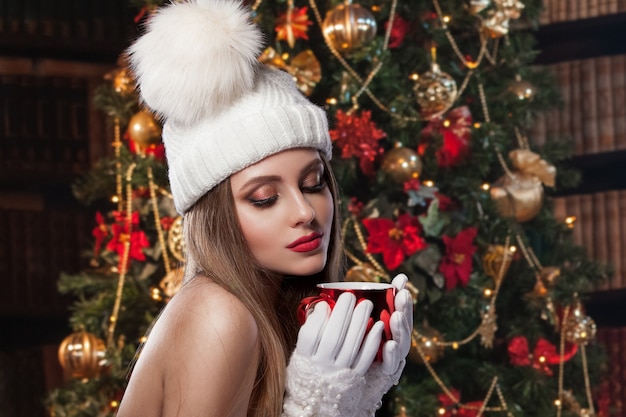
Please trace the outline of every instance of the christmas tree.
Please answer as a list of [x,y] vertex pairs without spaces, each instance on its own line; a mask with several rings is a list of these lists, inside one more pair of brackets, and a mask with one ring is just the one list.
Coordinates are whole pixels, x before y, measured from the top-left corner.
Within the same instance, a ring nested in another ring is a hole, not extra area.
[[[609,415],[597,389],[602,369],[602,350],[594,343],[595,323],[585,314],[584,301],[596,283],[607,276],[605,268],[586,258],[584,249],[571,243],[571,223],[558,220],[552,215],[551,196],[577,183],[580,175],[566,165],[572,151],[570,138],[552,137],[541,147],[532,146],[532,126],[537,115],[560,104],[551,73],[533,63],[538,54],[535,37],[541,0],[446,0],[343,3],[338,1],[258,0],[248,6],[266,34],[267,47],[259,60],[291,74],[304,94],[327,110],[334,147],[333,166],[343,191],[343,236],[350,267],[345,280],[385,282],[401,271],[407,274],[416,303],[413,346],[401,383],[389,393],[379,415],[412,417],[504,415],[514,416]],[[51,393],[47,403],[54,416],[114,416],[137,347],[158,312],[179,287],[184,258],[180,218],[176,213],[168,190],[158,121],[139,106],[132,78],[122,60],[97,93],[98,104],[111,118],[115,154],[75,183],[74,192],[83,202],[106,201],[108,209],[98,213],[94,223],[91,267],[80,274],[60,277],[59,290],[77,296],[70,321],[75,331],[61,344],[59,354],[68,378],[67,385]],[[144,22],[162,1],[143,3],[137,21]]]

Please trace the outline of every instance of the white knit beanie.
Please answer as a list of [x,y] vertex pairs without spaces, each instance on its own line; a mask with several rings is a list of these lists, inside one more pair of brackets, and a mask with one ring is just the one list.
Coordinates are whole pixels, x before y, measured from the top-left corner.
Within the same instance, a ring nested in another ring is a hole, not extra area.
[[273,154],[292,148],[313,148],[322,151],[326,158],[331,158],[331,146],[325,110],[314,105],[299,92],[291,76],[284,72],[263,66],[257,59],[262,49],[262,36],[257,26],[250,21],[248,14],[239,1],[229,0],[189,0],[182,3],[173,3],[157,11],[150,19],[146,32],[129,49],[129,61],[136,78],[142,101],[164,120],[163,137],[168,165],[170,185],[177,211],[183,214],[202,196],[232,174]]

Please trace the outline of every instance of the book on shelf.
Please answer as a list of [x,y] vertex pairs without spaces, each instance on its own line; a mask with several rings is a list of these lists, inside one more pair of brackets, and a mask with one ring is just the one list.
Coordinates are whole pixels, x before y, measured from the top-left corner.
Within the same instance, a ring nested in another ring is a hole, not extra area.
[[584,153],[583,127],[582,106],[583,95],[581,65],[581,61],[579,60],[568,62],[570,69],[570,77],[571,85],[566,86],[562,89],[570,91],[569,97],[571,101],[569,104],[565,104],[565,111],[571,111],[572,133],[572,139],[574,142],[574,154],[579,155]]
[[596,75],[594,59],[586,59],[581,62],[581,80],[582,84],[581,99],[582,122],[583,142],[584,153],[597,153],[599,149],[598,146],[598,123],[597,100],[597,94],[595,86],[595,79]]
[[594,59],[595,63],[595,72],[597,109],[598,147],[598,152],[609,152],[615,150],[615,136],[613,120],[613,110],[611,78],[618,75],[612,73],[610,56],[601,56]]
[[594,236],[595,238],[594,227],[593,206],[594,200],[592,194],[580,194],[580,204],[581,222],[580,226],[582,230],[582,244],[585,248],[588,257],[592,259],[596,258],[594,243]]
[[626,55],[615,55],[610,57],[611,67],[611,90],[612,96],[613,118],[612,122],[615,139],[615,145],[616,149],[626,149],[626,61]]
[[[604,192],[599,192],[591,195],[592,198],[593,212],[590,222],[592,226],[594,239],[592,243],[594,256],[593,259],[603,265],[610,263],[607,243],[607,227],[608,219],[606,215],[606,197]],[[603,281],[600,285],[598,289],[605,290],[609,288],[608,281]]]
[[622,263],[626,261],[622,256],[622,246],[626,246],[626,241],[622,243],[622,235],[620,231],[622,221],[620,218],[619,195],[620,191],[614,190],[606,191],[605,202],[606,238],[609,255],[608,256],[609,262],[613,268],[613,274],[611,278],[607,283],[605,289],[620,288],[624,287],[623,268]]

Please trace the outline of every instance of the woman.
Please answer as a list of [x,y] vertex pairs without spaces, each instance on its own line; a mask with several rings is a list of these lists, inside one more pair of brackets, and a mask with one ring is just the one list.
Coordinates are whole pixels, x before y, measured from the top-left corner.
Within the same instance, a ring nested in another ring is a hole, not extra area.
[[381,340],[383,324],[379,321],[366,333],[372,303],[368,301],[357,303],[352,294],[342,294],[332,311],[327,303],[318,303],[299,329],[294,309],[302,296],[309,295],[319,281],[338,281],[344,271],[339,233],[337,188],[328,161],[332,154],[325,113],[301,95],[288,74],[262,67],[257,60],[261,47],[261,35],[239,2],[221,0],[197,0],[169,5],[152,16],[146,33],[128,51],[143,101],[164,119],[163,138],[166,147],[170,184],[176,208],[184,217],[187,262],[184,285],[170,301],[154,325],[133,370],[117,416],[269,416],[372,416],[384,393],[398,380],[409,348],[412,325],[412,303],[408,291],[403,289],[406,277],[396,277],[396,310],[390,321],[393,339],[384,344],[382,363],[372,364]]

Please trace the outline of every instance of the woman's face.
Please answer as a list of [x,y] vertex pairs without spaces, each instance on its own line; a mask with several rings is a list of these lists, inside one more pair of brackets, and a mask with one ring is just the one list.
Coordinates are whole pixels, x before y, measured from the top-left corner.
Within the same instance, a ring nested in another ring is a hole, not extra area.
[[324,166],[317,150],[309,149],[292,149],[275,154],[231,176],[231,186],[238,218],[246,241],[255,258],[264,268],[285,275],[311,275],[321,271],[326,263],[334,212],[333,198],[324,178]]

